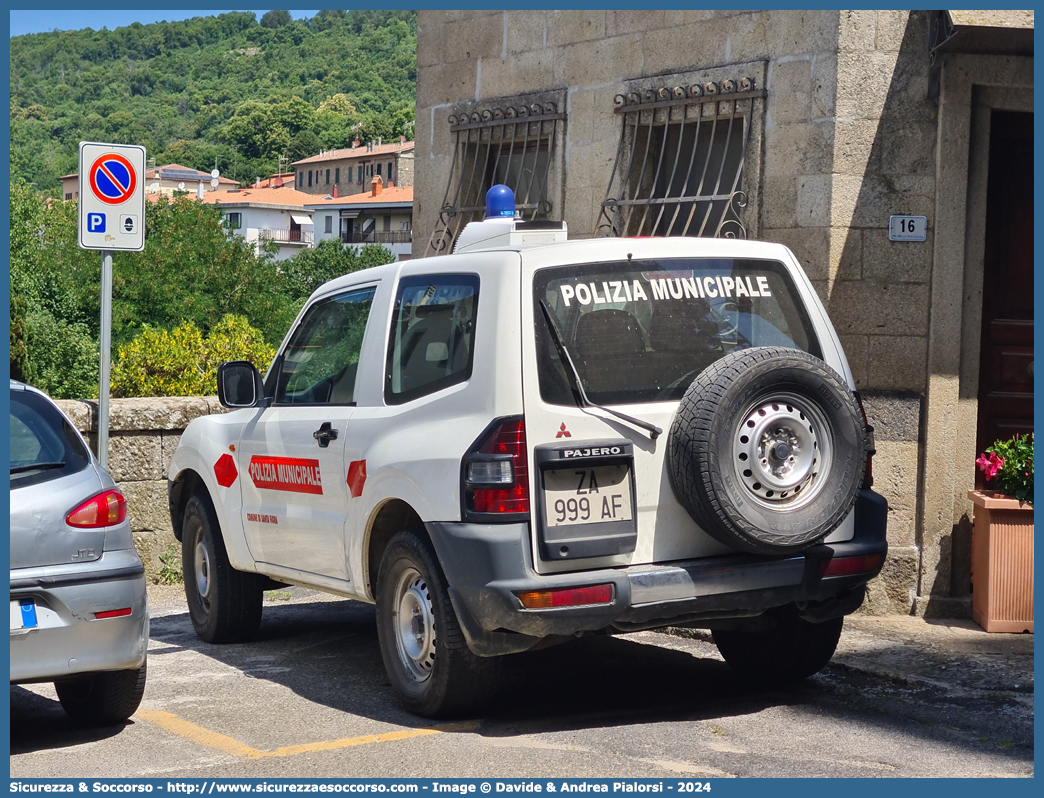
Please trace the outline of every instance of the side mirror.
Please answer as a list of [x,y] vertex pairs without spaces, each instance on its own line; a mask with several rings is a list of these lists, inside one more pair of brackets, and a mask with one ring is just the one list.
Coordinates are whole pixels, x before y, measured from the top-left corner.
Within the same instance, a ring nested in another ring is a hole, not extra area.
[[221,404],[225,407],[234,409],[254,407],[259,406],[264,394],[263,381],[257,369],[247,361],[229,361],[221,364],[218,368],[217,376],[218,398]]

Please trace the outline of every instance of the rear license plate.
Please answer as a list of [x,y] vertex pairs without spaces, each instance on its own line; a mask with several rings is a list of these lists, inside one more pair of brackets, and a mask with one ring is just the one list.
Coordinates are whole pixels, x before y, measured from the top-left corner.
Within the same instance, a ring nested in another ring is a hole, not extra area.
[[11,599],[11,630],[27,628],[36,628],[38,624],[35,603],[33,599],[25,599],[17,600]]
[[612,465],[543,471],[545,503],[546,526],[551,527],[615,522],[632,520],[632,499],[629,465]]

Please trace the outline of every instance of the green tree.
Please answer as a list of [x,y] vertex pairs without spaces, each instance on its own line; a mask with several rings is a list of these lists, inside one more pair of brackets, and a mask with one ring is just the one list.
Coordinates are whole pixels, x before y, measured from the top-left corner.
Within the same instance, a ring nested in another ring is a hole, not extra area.
[[319,154],[322,144],[318,136],[310,130],[304,130],[296,134],[291,141],[289,146],[288,155],[291,162],[292,162]]
[[84,323],[67,323],[44,311],[39,311],[26,316],[27,350],[25,380],[55,398],[68,399],[98,397],[99,353],[98,342]]
[[298,303],[297,308],[320,285],[337,277],[364,269],[394,261],[394,257],[388,249],[378,244],[366,244],[359,251],[353,246],[345,245],[338,239],[323,239],[312,249],[302,250],[298,255],[281,263],[283,273],[288,284],[288,290]]
[[[306,129],[317,135],[323,147],[343,147],[359,119],[385,119],[374,135],[396,136],[405,130],[397,111],[414,105],[416,70],[416,12],[407,11],[323,11],[307,22],[293,21],[271,28],[260,25],[252,13],[233,13],[151,25],[136,24],[110,31],[67,31],[15,37],[10,40],[10,161],[12,178],[35,183],[38,192],[59,197],[58,177],[76,170],[79,140],[123,141],[145,145],[160,162],[177,162],[209,171],[217,154],[222,172],[248,179],[271,174],[295,135]],[[238,123],[231,124],[235,112],[250,101],[269,107],[270,117],[241,111]],[[167,154],[179,140],[197,145],[188,151]],[[354,113],[330,100],[347,96]]]
[[270,10],[263,15],[260,21],[261,26],[270,29],[275,29],[283,27],[291,23],[292,20],[289,11],[283,10]]
[[25,315],[28,307],[24,297],[16,297],[12,295],[10,302],[10,315],[11,319],[10,338],[10,375],[12,379],[23,381],[28,380],[28,351]]
[[205,337],[194,323],[187,322],[169,331],[147,327],[132,341],[120,347],[112,373],[112,394],[118,397],[147,396],[178,396],[211,395],[217,391],[216,373],[218,365],[228,360],[248,360],[263,371],[274,357],[274,348],[265,341],[260,331],[252,327],[244,316],[225,315]]

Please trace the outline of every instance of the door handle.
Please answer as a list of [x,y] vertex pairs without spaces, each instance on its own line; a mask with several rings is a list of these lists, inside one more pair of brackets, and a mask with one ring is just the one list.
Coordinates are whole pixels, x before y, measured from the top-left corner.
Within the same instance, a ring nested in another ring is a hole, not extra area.
[[331,422],[324,422],[318,431],[313,432],[313,437],[317,442],[320,448],[328,448],[330,440],[336,440],[338,436],[338,431],[332,428]]

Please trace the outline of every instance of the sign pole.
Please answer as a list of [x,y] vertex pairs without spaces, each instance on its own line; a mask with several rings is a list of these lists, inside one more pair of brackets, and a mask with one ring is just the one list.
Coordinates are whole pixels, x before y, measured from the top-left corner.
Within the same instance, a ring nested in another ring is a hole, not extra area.
[[138,145],[112,144],[81,141],[79,147],[79,183],[78,244],[81,249],[101,250],[100,364],[98,389],[97,458],[100,465],[107,470],[109,458],[112,300],[113,286],[113,251],[143,252],[145,245],[145,204],[146,150]]
[[111,250],[102,250],[101,279],[100,359],[99,400],[98,439],[98,459],[101,467],[107,469],[108,465],[110,371],[111,363],[110,351],[111,345],[112,296],[113,271]]

